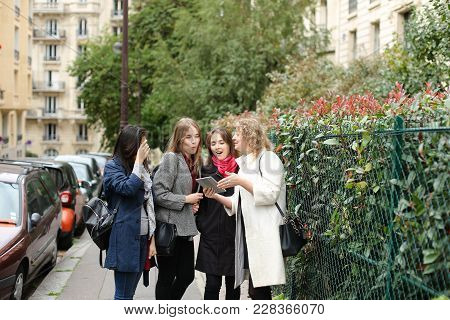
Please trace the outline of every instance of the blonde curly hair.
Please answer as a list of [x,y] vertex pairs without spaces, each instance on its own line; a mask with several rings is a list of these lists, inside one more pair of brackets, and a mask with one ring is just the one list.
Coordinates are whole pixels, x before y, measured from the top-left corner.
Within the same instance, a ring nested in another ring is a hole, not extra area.
[[260,123],[257,119],[253,118],[243,118],[238,120],[236,126],[236,130],[241,136],[247,145],[249,153],[254,153],[252,154],[257,155],[264,149],[271,150],[272,146],[267,136],[266,130]]

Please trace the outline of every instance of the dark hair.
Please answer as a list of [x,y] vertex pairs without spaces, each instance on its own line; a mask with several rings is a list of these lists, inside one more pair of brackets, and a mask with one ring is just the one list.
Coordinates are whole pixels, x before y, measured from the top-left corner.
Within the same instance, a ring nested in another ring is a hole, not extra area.
[[219,134],[227,145],[229,145],[230,149],[230,154],[234,157],[236,157],[236,151],[234,147],[234,144],[232,140],[232,136],[231,133],[224,128],[222,127],[216,127],[209,132],[207,133],[206,142],[205,140],[207,150],[208,150],[209,155],[206,163],[207,167],[212,165],[212,161],[213,153],[211,149],[211,140],[213,135],[215,134]]
[[[147,130],[141,127],[132,125],[128,125],[121,130],[117,139],[114,150],[113,155],[114,158],[118,157],[122,164],[125,169],[127,174],[129,174],[132,172],[138,149],[139,149],[142,138],[147,136]],[[148,171],[148,164],[147,159],[144,162],[144,166]]]

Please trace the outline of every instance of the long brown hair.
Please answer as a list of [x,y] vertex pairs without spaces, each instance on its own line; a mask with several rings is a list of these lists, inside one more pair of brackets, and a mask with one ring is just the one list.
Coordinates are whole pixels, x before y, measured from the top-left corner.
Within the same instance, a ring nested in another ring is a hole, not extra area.
[[199,146],[194,156],[194,165],[198,171],[201,167],[202,162],[201,155],[202,149],[201,151],[202,141],[201,131],[197,122],[190,118],[182,118],[177,122],[175,126],[171,137],[166,148],[166,152],[182,153],[182,147],[181,147],[184,137],[191,126],[195,128],[200,136]]
[[232,140],[232,136],[231,133],[224,128],[222,127],[217,127],[208,132],[207,134],[205,143],[209,154],[206,164],[207,166],[211,166],[212,165],[212,161],[213,153],[211,149],[211,140],[213,135],[215,134],[219,134],[226,144],[228,144],[230,148],[230,155],[231,155],[236,158],[237,154]]

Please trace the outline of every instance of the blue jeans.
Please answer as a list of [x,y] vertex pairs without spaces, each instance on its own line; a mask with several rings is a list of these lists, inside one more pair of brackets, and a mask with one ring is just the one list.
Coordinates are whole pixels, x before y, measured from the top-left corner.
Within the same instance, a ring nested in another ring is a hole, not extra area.
[[144,269],[145,261],[147,255],[148,245],[148,236],[146,235],[140,237],[140,272],[126,272],[114,271],[115,287],[115,291],[114,300],[133,300],[134,295],[138,284]]

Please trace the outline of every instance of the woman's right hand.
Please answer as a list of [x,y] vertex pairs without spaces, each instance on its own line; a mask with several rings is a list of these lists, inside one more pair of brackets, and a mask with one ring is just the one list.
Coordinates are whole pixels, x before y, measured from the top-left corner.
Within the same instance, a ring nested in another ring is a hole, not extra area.
[[205,196],[208,198],[214,199],[216,194],[214,190],[215,189],[209,188],[205,188],[203,191]]
[[141,144],[138,150],[136,157],[136,163],[141,164],[143,164],[144,161],[148,156],[150,152],[150,148],[147,143],[147,140],[144,140]]
[[202,198],[203,200],[203,194],[201,193],[192,193],[194,194],[187,195],[186,198],[185,202],[189,204],[194,204],[198,203]]

